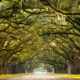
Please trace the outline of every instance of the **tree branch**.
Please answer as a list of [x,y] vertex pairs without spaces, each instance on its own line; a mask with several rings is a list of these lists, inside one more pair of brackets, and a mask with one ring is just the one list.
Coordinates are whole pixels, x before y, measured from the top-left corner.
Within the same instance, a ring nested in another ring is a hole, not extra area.
[[48,3],[49,8],[50,7],[57,12],[58,12],[64,15],[80,15],[80,11],[78,14],[77,12],[75,13],[68,12],[54,7],[55,6],[50,5],[53,3],[51,3],[47,0],[45,2],[47,1]]
[[80,34],[73,33],[69,32],[48,32],[46,33],[41,34],[44,35],[48,35],[53,34],[58,35],[56,34],[61,35],[61,34],[64,35],[74,35],[80,37]]

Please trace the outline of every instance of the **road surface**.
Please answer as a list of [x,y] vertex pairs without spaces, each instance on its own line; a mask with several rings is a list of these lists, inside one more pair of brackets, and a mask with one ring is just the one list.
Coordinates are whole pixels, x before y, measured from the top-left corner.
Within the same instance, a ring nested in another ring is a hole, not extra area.
[[32,74],[30,75],[26,75],[14,78],[4,79],[5,80],[73,80],[71,79],[64,79],[59,77],[55,75],[45,74]]

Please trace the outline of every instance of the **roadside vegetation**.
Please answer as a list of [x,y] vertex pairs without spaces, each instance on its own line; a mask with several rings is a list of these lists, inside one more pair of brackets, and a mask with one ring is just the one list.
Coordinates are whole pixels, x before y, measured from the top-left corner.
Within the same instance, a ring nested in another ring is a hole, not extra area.
[[80,74],[55,74],[57,75],[64,78],[70,78],[78,80],[80,80]]
[[21,76],[25,75],[29,75],[31,73],[22,73],[20,74],[12,74],[0,75],[0,79],[12,78]]

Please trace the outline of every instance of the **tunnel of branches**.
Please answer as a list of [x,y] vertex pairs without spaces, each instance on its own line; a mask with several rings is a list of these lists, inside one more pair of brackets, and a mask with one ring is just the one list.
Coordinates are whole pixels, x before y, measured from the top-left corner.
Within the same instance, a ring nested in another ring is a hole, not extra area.
[[41,66],[44,65],[48,71],[52,72],[53,71],[48,69],[50,69],[50,65],[55,71],[55,73],[74,73],[79,74],[80,72],[80,0],[0,0],[0,74],[18,73],[31,72],[36,68]]

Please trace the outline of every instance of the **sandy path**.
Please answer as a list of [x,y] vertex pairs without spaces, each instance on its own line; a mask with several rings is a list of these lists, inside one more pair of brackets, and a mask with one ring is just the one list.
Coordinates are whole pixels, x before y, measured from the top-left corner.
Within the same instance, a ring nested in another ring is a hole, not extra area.
[[19,77],[14,78],[4,79],[5,80],[74,80],[72,79],[67,79],[61,78],[55,75],[45,74],[30,74],[32,75],[27,75]]

